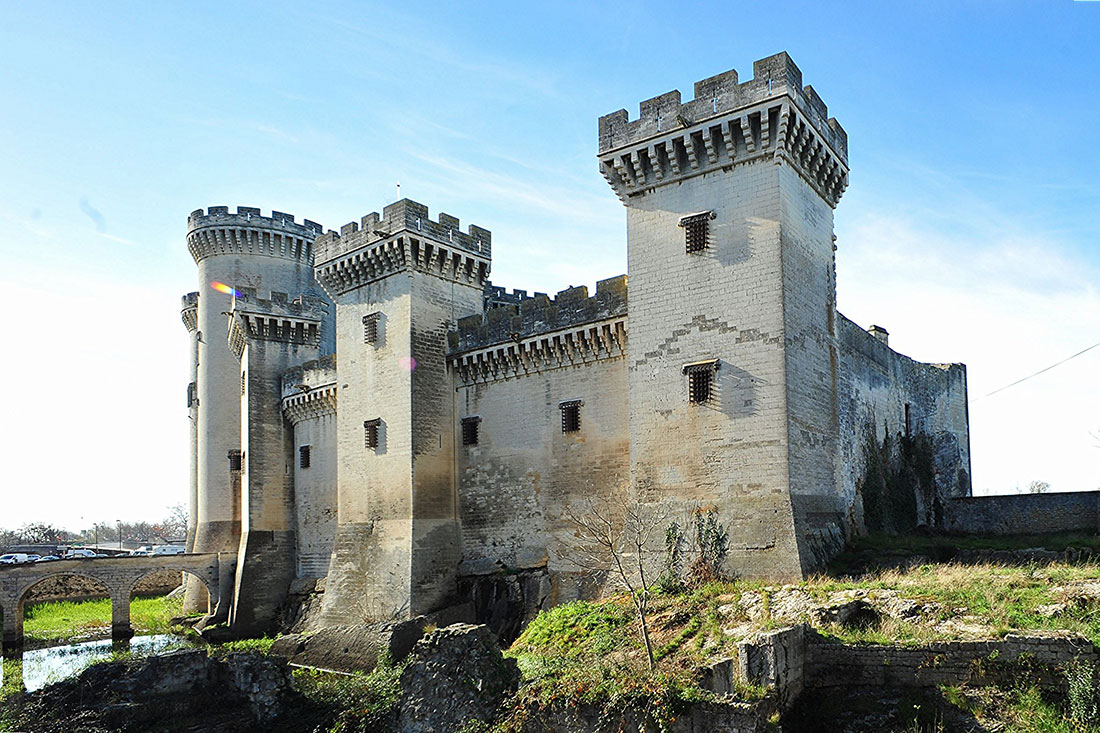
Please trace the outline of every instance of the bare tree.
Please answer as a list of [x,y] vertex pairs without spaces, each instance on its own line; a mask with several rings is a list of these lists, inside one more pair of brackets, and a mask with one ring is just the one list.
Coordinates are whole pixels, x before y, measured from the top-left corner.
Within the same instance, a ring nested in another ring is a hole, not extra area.
[[570,555],[567,559],[579,568],[591,572],[610,573],[625,586],[639,619],[641,637],[647,654],[649,669],[654,669],[655,661],[647,623],[647,617],[651,593],[650,586],[651,579],[647,572],[646,553],[651,550],[651,540],[655,537],[662,537],[667,523],[667,513],[661,510],[630,503],[625,497],[597,504],[589,502],[580,512],[570,508],[565,513],[566,518],[574,525],[578,541],[567,546]]
[[1032,494],[1041,494],[1048,493],[1051,487],[1051,485],[1047,482],[1039,480],[1032,480],[1027,487],[1027,493]]

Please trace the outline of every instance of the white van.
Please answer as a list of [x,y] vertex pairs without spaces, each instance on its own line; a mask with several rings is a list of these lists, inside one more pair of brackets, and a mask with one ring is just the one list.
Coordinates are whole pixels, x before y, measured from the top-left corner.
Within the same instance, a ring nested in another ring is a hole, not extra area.
[[22,564],[30,561],[30,556],[25,553],[7,553],[9,554],[0,555],[0,564]]
[[150,554],[155,556],[160,555],[174,555],[185,554],[186,548],[182,546],[174,545],[161,545],[154,547]]

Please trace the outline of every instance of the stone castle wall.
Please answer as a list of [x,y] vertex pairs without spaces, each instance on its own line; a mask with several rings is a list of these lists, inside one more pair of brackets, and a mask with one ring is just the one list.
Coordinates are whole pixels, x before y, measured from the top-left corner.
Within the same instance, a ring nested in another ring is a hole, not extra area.
[[1100,492],[1096,491],[1057,493],[959,497],[947,502],[947,530],[961,533],[995,535],[1018,535],[1065,532],[1080,532],[1095,533],[1100,531]]
[[840,358],[838,407],[840,446],[837,465],[837,483],[845,502],[855,511],[851,520],[856,527],[862,524],[862,502],[857,494],[857,485],[864,473],[866,441],[872,438],[880,444],[888,433],[892,437],[924,434],[931,438],[936,470],[936,490],[942,506],[918,506],[918,516],[926,525],[943,527],[946,520],[944,506],[949,499],[970,494],[970,465],[966,370],[962,364],[924,364],[893,351],[884,340],[886,333],[878,328],[878,338],[841,315],[837,314],[837,338]]

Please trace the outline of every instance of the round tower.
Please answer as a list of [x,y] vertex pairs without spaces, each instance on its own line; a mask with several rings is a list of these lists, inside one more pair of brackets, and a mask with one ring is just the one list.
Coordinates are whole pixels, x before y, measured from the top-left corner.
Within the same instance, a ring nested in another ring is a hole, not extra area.
[[233,310],[235,296],[247,291],[264,295],[272,292],[301,294],[318,291],[313,274],[313,240],[323,230],[320,224],[307,220],[299,225],[292,215],[273,211],[270,217],[262,216],[259,208],[239,207],[234,214],[224,205],[193,211],[188,219],[187,240],[189,249],[198,266],[199,294],[196,314],[197,334],[197,361],[194,415],[196,428],[195,453],[195,526],[193,552],[237,551],[241,533],[241,483],[243,463],[241,452],[241,399],[244,377],[239,359],[228,343],[228,313]]

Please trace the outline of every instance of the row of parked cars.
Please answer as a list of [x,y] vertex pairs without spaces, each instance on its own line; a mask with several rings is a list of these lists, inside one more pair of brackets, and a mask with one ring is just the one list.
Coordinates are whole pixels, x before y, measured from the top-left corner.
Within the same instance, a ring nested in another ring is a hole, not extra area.
[[[42,555],[31,553],[9,553],[0,555],[0,564],[4,565],[54,561],[62,559],[100,558],[109,556],[86,548],[77,548],[58,555]],[[128,552],[129,556],[155,556],[184,554],[186,551],[185,547],[177,545],[159,545],[157,546],[144,546]]]
[[106,557],[106,555],[82,548],[67,551],[62,555],[46,555],[44,556],[32,553],[9,553],[0,555],[0,564],[24,564],[28,563],[53,561],[61,559],[75,559],[101,557]]

